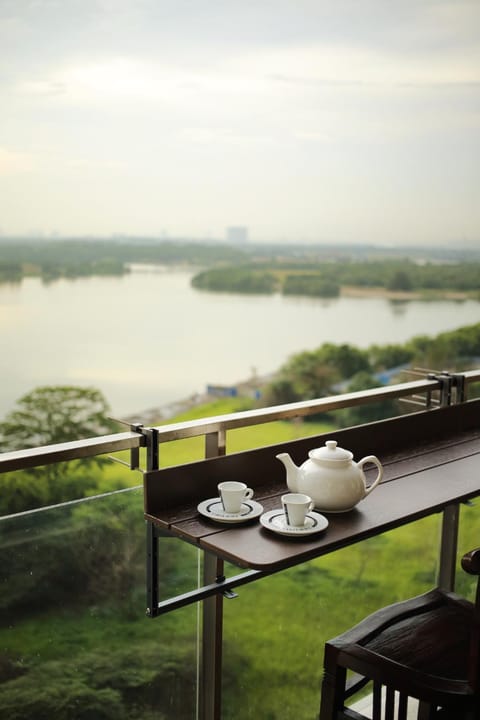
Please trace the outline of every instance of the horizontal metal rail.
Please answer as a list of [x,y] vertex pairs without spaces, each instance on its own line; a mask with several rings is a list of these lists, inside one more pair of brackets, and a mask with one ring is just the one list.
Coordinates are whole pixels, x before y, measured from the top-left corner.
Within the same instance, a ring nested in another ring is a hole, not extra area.
[[365,404],[406,396],[414,393],[432,391],[440,388],[440,383],[435,380],[425,380],[342,394],[316,399],[244,411],[185,422],[159,426],[157,429],[162,442],[180,439],[248,426],[315,414]]
[[[436,378],[431,378],[339,395],[228,414],[178,423],[166,424],[154,428],[156,438],[159,443],[222,432],[233,429],[299,417],[392,399],[433,392],[441,389],[441,382]],[[137,450],[148,445],[148,433],[152,430],[138,426],[138,430],[22,450],[0,454],[0,473],[6,472],[126,450]],[[480,382],[480,369],[462,373],[466,383]]]
[[124,450],[139,448],[146,445],[145,437],[139,432],[125,432],[62,443],[15,451],[7,452],[0,455],[0,472],[6,472],[59,462],[68,461]]
[[467,383],[479,382],[480,380],[480,369],[473,369],[475,370],[466,371],[462,372],[463,377],[464,376]]
[[[181,439],[270,422],[280,420],[289,419],[366,404],[378,402],[389,399],[394,399],[440,390],[442,386],[439,380],[431,378],[426,379],[321,398],[262,408],[178,423],[162,425],[156,428],[160,442]],[[480,370],[462,373],[466,383],[480,382]]]
[[235,597],[235,593],[229,593],[235,588],[268,576],[274,572],[263,572],[259,570],[247,570],[247,571],[229,578],[222,577],[215,582],[158,602],[156,608],[148,608],[146,614],[150,617],[154,618],[180,608],[219,594],[220,593],[229,599]]

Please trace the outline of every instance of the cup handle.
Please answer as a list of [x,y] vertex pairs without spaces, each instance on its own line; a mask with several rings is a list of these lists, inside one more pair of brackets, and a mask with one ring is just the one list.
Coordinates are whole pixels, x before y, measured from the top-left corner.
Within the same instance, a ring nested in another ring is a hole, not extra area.
[[245,491],[244,499],[248,499],[252,498],[254,493],[253,489],[249,488],[248,487]]
[[314,510],[315,505],[313,500],[311,500],[309,504],[307,509],[307,513]]

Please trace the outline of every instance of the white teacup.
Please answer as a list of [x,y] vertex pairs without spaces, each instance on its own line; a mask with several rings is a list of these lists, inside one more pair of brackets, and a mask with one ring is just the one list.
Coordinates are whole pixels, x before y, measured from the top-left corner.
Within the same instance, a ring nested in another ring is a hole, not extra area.
[[304,526],[306,517],[309,511],[313,510],[314,506],[314,503],[311,497],[305,494],[299,493],[287,493],[281,498],[284,511],[286,518],[287,525],[294,527],[299,527]]
[[236,513],[240,512],[243,501],[252,497],[253,495],[253,490],[243,483],[235,481],[226,481],[218,484],[218,490],[225,512],[232,513]]

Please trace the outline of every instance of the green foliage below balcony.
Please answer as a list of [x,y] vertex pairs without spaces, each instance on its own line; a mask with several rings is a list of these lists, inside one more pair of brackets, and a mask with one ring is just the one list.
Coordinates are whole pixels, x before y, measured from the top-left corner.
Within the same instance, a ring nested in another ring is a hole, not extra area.
[[[141,490],[17,518],[1,525],[0,582],[2,587],[0,633],[0,717],[10,720],[98,720],[192,720],[194,715],[196,672],[196,607],[185,608],[153,620],[145,618],[144,579],[144,530]],[[325,640],[338,634],[378,607],[427,590],[434,584],[439,532],[439,516],[433,516],[238,589],[238,598],[224,603],[224,625],[223,720],[247,720],[258,717],[280,720],[287,716],[307,720],[318,712],[323,646]],[[161,597],[192,589],[196,581],[196,549],[172,539],[161,539]],[[477,544],[480,522],[477,507],[463,507],[458,555]],[[473,581],[458,569],[458,591],[472,598]],[[226,567],[226,575],[238,574],[238,568]]]

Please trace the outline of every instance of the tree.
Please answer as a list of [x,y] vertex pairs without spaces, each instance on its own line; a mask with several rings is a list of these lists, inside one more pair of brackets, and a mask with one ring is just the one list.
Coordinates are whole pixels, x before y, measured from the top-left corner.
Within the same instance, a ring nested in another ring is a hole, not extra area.
[[406,270],[399,269],[394,272],[393,273],[387,282],[387,289],[394,291],[411,291],[413,288],[413,283],[410,276]]
[[[99,435],[109,434],[115,430],[115,423],[108,418],[109,406],[101,392],[95,389],[70,386],[43,386],[35,389],[21,398],[16,407],[0,425],[0,448],[4,452],[78,440]],[[107,462],[103,457],[94,457],[68,462],[63,462],[0,475],[0,514],[14,513],[45,505],[58,503],[84,496],[86,492],[97,486],[98,478],[90,470]]]
[[411,362],[413,355],[413,350],[404,345],[396,344],[389,344],[381,346],[375,344],[370,346],[368,351],[372,368],[376,370],[381,370],[390,369]]
[[301,399],[295,389],[294,384],[291,380],[280,377],[280,378],[273,380],[266,388],[263,395],[264,401],[267,406],[286,404],[295,402]]
[[[378,402],[355,406],[340,411],[343,426],[351,426],[371,422],[389,417],[398,414],[397,406],[394,400],[385,399]],[[356,392],[371,389],[378,386],[378,384],[373,376],[367,372],[361,371],[352,378],[347,388],[347,392]]]
[[282,292],[287,295],[292,294],[313,296],[320,297],[337,297],[340,293],[340,284],[330,277],[322,275],[318,274],[290,274],[286,276],[283,286]]
[[236,267],[229,267],[213,268],[199,273],[193,277],[191,282],[193,287],[204,290],[226,292],[253,293],[273,293],[276,287],[277,282],[274,274],[264,270],[260,267],[255,268],[249,267]]
[[281,367],[281,377],[290,381],[299,399],[308,399],[321,397],[331,393],[333,385],[340,379],[336,368],[321,362],[316,351],[304,351],[291,357],[289,361]]
[[348,379],[360,372],[370,372],[370,367],[368,353],[353,346],[345,343],[338,345],[330,343],[324,343],[316,352],[319,363],[327,365],[336,370],[342,379]]
[[0,425],[0,437],[3,451],[34,447],[77,440],[113,432],[116,424],[108,418],[109,406],[101,392],[95,388],[70,386],[43,386],[35,389],[18,400],[17,406]]

